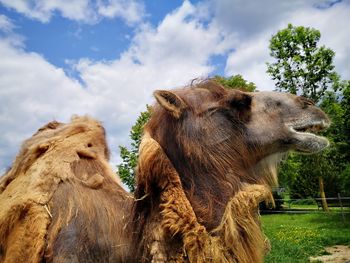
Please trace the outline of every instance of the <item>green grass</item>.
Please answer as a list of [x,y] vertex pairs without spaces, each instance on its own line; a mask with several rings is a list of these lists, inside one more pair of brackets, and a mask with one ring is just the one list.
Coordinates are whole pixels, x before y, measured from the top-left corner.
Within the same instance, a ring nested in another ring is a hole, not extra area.
[[[303,205],[295,204],[291,204],[290,206],[290,209],[303,209],[318,210],[318,209],[317,205]],[[286,206],[288,210],[289,208],[289,207],[288,207]],[[320,208],[321,210],[323,209],[321,208]]]
[[327,214],[323,213],[313,214],[286,214],[262,215],[263,227],[265,234],[269,239],[271,243],[272,249],[265,259],[266,263],[282,263],[309,262],[308,257],[325,254],[324,247],[341,244],[350,246],[350,215],[346,214],[344,224],[340,214],[331,213]]

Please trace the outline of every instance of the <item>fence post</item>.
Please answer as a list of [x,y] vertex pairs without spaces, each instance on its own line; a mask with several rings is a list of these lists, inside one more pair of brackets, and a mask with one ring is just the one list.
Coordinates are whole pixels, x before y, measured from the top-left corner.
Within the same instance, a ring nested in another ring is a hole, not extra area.
[[328,207],[326,198],[324,190],[324,186],[323,179],[320,175],[319,177],[319,183],[320,195],[322,203],[323,210],[326,212],[329,212],[329,208]]
[[339,192],[338,194],[338,198],[341,209],[342,216],[343,222],[344,224],[345,222],[345,218],[343,210],[343,204],[342,206],[341,196]]

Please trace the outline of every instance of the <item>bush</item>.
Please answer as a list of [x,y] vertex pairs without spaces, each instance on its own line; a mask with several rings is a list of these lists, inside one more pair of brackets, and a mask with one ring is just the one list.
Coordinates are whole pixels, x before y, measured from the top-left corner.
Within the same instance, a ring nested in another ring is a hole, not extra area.
[[306,198],[308,199],[304,199],[292,201],[292,204],[297,205],[316,205],[316,203],[315,199],[311,198]]
[[284,202],[282,194],[278,191],[276,190],[272,192],[274,200],[275,200],[275,206],[272,205],[274,204],[264,202],[260,203],[259,208],[262,213],[264,210],[277,211],[282,210],[283,208],[282,206]]

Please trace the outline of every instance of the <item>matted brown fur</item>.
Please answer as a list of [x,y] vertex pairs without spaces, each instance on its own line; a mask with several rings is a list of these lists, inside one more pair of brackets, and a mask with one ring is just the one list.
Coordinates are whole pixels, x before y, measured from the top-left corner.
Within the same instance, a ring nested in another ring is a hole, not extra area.
[[117,262],[128,261],[127,252],[129,241],[130,231],[128,227],[130,210],[133,198],[122,189],[116,176],[111,169],[108,163],[109,150],[106,144],[104,129],[100,123],[88,117],[74,117],[71,123],[67,124],[52,122],[39,129],[37,133],[25,142],[11,169],[0,180],[0,262],[89,262]]

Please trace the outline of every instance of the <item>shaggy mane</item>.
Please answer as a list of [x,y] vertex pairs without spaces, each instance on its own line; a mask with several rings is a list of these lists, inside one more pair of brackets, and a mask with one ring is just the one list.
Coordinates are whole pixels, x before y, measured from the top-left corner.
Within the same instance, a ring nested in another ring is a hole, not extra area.
[[[148,262],[148,258],[157,259],[162,259],[161,262],[181,262],[189,260],[189,262],[261,262],[267,246],[265,237],[262,233],[258,220],[259,216],[256,209],[259,203],[270,198],[270,189],[263,185],[251,184],[242,184],[242,188],[232,197],[226,205],[219,225],[210,231],[199,222],[194,209],[183,188],[179,175],[158,143],[146,133],[141,142],[138,172],[138,191],[135,196],[140,196],[140,192],[147,193],[135,202],[134,218],[136,233],[133,243],[138,245],[134,248],[142,259],[142,262]],[[167,235],[174,237],[172,242],[167,239]],[[155,248],[150,254],[149,247]],[[159,189],[155,192],[154,186]]]

